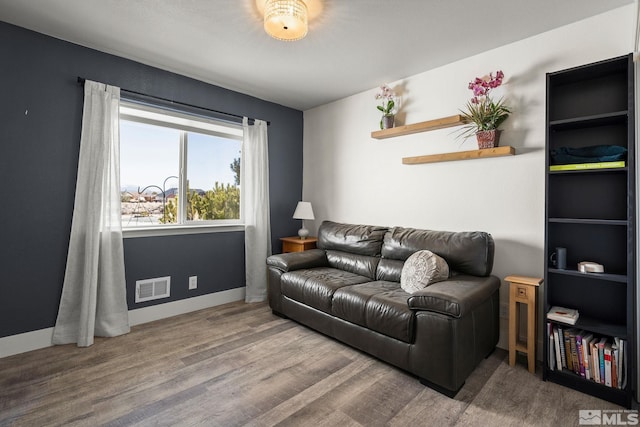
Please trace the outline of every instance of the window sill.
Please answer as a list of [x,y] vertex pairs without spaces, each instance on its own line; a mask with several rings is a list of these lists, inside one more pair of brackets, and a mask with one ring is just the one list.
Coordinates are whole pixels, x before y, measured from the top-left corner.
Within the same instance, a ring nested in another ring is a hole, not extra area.
[[243,224],[224,224],[214,225],[209,224],[205,225],[183,225],[169,226],[147,227],[123,228],[123,238],[155,237],[162,236],[212,233],[225,232],[233,232],[244,231],[245,228]]

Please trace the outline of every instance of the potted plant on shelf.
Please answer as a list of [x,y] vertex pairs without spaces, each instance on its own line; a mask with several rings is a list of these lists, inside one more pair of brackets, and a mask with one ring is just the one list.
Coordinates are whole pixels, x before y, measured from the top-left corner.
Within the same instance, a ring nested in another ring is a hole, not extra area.
[[504,77],[504,73],[500,70],[496,72],[495,77],[492,72],[487,76],[481,78],[477,78],[473,81],[469,83],[468,88],[473,91],[473,96],[466,106],[466,111],[461,111],[463,119],[468,123],[462,129],[461,137],[468,138],[475,133],[478,143],[480,149],[497,147],[499,142],[500,131],[499,126],[509,117],[511,110],[505,103],[503,97],[495,101],[489,96],[490,91],[500,86]]
[[396,94],[387,84],[380,86],[379,91],[375,94],[375,99],[382,99],[381,104],[377,106],[377,109],[383,113],[382,117],[380,121],[380,129],[386,129],[394,127],[396,100]]

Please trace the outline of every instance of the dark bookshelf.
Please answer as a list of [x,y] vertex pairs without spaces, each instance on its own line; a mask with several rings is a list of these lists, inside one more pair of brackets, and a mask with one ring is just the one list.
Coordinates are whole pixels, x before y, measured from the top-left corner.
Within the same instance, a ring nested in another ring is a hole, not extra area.
[[[635,175],[634,68],[631,54],[624,56],[547,74],[546,135],[546,169],[544,313],[554,306],[577,309],[580,314],[575,326],[545,319],[543,380],[554,382],[626,407],[631,407],[636,388],[636,335],[635,320],[636,298]],[[612,388],[585,379],[567,370],[551,369],[549,365],[549,329],[547,323],[584,330],[600,337],[624,339],[626,344],[626,387],[622,389]],[[550,171],[549,167],[555,164],[550,152],[561,147],[580,148],[594,145],[613,145],[626,147],[625,167],[615,168],[566,170]],[[559,269],[552,265],[549,258],[557,246],[567,248],[567,269]],[[604,273],[583,273],[577,270],[577,264],[582,261],[596,262],[604,266]]]

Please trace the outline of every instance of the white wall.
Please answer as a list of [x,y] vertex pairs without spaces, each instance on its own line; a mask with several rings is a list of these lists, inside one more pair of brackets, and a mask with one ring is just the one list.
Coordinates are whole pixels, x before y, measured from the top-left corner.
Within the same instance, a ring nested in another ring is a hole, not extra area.
[[[324,219],[342,222],[423,228],[454,231],[479,230],[491,233],[496,243],[494,274],[501,278],[513,274],[544,277],[544,171],[546,73],[627,54],[633,51],[635,5],[629,5],[598,16],[517,42],[429,71],[395,82],[386,82],[403,94],[402,103],[403,123],[409,124],[456,114],[471,96],[466,84],[474,78],[501,69],[506,77],[502,90],[514,112],[504,125],[500,145],[515,146],[516,156],[487,159],[416,165],[402,165],[402,157],[477,149],[475,140],[459,141],[452,128],[381,140],[371,139],[370,132],[378,129],[379,118],[374,97],[377,88],[304,112],[304,200],[312,202],[317,220],[306,224],[313,233]],[[504,320],[499,346],[506,348],[506,324]],[[500,301],[508,302],[508,288],[503,283]],[[431,43],[425,43],[424,51],[415,53],[429,56]]]

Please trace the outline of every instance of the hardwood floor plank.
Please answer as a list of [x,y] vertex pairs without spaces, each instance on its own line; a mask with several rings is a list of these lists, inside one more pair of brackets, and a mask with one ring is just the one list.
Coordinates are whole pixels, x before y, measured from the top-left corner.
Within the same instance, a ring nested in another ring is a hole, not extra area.
[[415,377],[393,371],[389,372],[369,387],[351,398],[346,405],[344,405],[339,409],[361,424],[366,425],[384,425],[391,419],[410,401],[423,391],[425,387],[416,381]]
[[[324,426],[328,427],[339,426],[363,426],[363,424],[358,423],[350,417],[339,410],[334,410],[324,407],[325,408],[318,407],[312,412],[306,412],[306,411],[297,413],[296,416],[287,418],[275,425],[279,427],[295,427],[311,425],[316,426]],[[261,424],[264,425],[271,425],[269,424]]]
[[240,338],[227,341],[215,347],[210,348],[194,353],[182,358],[182,362],[186,365],[194,364],[212,357],[232,351],[244,346],[249,342],[256,342],[275,334],[296,327],[290,322],[285,322],[283,323],[264,330],[257,333],[249,334],[245,337]]
[[103,426],[112,427],[132,425],[138,423],[151,423],[158,414],[163,414],[167,411],[179,406],[182,402],[188,402],[201,395],[206,394],[207,388],[201,384],[196,386],[183,390],[144,406],[134,410],[120,417],[105,423]]
[[292,415],[297,413],[337,387],[354,376],[363,374],[363,372],[375,362],[369,358],[363,357],[357,357],[353,361],[334,373],[317,382],[291,398],[285,401],[247,423],[247,426],[275,425],[287,419],[292,419]]
[[326,389],[323,394],[316,399],[308,402],[305,406],[299,409],[277,424],[286,426],[305,425],[326,419],[327,413],[333,412],[341,413],[340,418],[345,417],[357,424],[355,420],[342,412],[342,408],[350,402],[354,397],[359,395],[367,390],[374,384],[395,368],[393,368],[359,352],[352,353],[358,356],[359,360],[365,360],[371,363],[356,375],[351,376],[331,389]]

